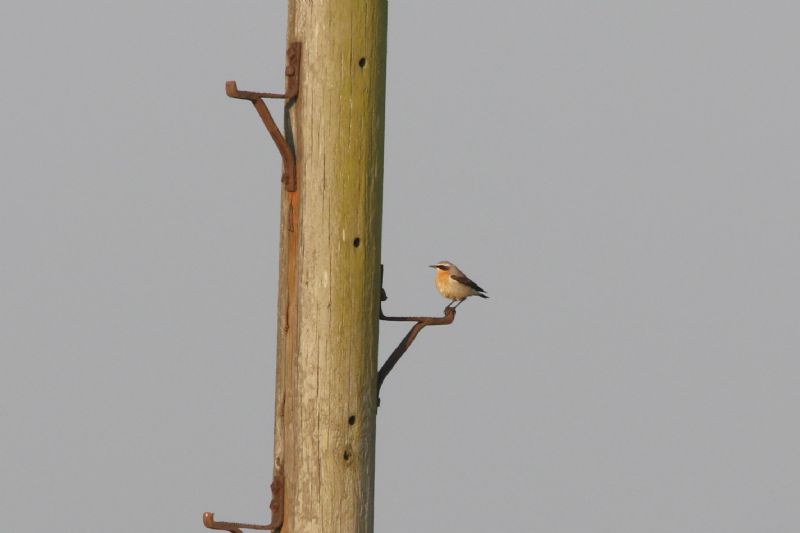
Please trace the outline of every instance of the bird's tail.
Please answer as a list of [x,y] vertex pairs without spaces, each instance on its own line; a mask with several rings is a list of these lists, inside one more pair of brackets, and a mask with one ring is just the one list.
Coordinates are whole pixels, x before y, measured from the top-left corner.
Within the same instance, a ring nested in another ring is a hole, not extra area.
[[487,295],[482,293],[478,293],[477,296],[479,296],[483,298],[487,298],[488,300],[489,296]]

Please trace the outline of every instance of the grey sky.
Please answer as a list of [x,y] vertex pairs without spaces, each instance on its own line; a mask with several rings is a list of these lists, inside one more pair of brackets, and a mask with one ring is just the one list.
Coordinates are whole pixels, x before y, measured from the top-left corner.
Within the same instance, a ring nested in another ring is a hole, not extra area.
[[[797,4],[789,2],[433,2],[396,0],[390,3],[383,251],[388,314],[434,314],[446,304],[433,287],[432,261],[450,259],[489,292],[491,299],[466,301],[452,326],[426,329],[384,385],[378,421],[376,532],[459,531],[786,533],[800,523],[799,391],[800,129]],[[0,8],[1,116],[0,203],[0,515],[8,532],[202,532],[201,513],[210,509],[224,519],[264,520],[271,464],[278,222],[279,157],[250,107],[224,97],[224,80],[237,79],[242,89],[277,90],[283,86],[285,2],[6,2]],[[381,361],[402,337],[407,326],[383,324]]]

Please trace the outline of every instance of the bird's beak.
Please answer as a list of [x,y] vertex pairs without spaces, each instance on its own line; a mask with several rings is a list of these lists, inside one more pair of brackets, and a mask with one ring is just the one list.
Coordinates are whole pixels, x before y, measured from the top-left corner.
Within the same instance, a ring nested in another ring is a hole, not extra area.
[[437,268],[437,265],[429,265],[430,268]]

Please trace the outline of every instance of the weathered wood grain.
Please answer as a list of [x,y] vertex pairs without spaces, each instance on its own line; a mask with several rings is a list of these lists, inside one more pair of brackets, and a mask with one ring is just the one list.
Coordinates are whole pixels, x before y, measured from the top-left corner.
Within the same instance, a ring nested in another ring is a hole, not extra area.
[[275,422],[275,468],[283,470],[286,484],[283,533],[372,533],[373,517],[377,352],[379,304],[387,4],[384,0],[332,0],[326,1],[290,0],[287,41],[302,43],[300,86],[298,101],[289,107],[287,136],[297,155],[298,191],[282,193],[280,273]]

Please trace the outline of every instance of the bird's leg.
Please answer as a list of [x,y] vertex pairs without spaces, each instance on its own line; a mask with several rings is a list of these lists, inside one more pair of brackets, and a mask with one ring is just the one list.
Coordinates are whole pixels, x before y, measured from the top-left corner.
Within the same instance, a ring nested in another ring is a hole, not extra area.
[[[464,303],[462,302],[466,300],[464,299],[460,300],[459,300],[457,304],[453,307],[453,309],[457,308],[461,303]],[[454,301],[455,303],[455,300]]]

